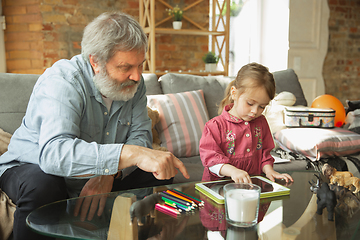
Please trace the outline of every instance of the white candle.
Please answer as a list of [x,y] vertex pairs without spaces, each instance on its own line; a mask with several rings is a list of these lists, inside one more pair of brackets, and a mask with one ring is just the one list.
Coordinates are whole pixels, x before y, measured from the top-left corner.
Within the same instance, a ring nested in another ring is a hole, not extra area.
[[233,189],[226,192],[226,202],[227,206],[228,216],[232,221],[239,222],[252,222],[256,218],[257,208],[258,208],[259,194],[257,191],[248,190],[244,189]]

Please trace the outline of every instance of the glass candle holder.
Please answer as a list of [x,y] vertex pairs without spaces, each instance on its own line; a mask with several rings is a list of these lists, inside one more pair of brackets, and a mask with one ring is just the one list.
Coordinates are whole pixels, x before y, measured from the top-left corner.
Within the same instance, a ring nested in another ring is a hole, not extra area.
[[246,183],[229,183],[224,186],[225,206],[226,219],[229,224],[240,227],[249,227],[253,226],[257,224],[260,198],[261,189],[258,185]]

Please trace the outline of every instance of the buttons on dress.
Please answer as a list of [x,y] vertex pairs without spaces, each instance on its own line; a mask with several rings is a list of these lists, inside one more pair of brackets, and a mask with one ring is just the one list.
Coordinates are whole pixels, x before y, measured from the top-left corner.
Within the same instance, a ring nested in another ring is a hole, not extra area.
[[104,112],[104,115],[107,115],[108,113],[109,112]]
[[109,173],[109,169],[105,169],[105,171],[104,169],[105,173]]
[[243,124],[247,125],[250,123],[246,122]]
[[250,149],[249,148],[245,151],[250,152]]
[[246,136],[247,137],[249,137],[251,135],[247,133]]
[[106,132],[107,137],[109,134],[109,132]]

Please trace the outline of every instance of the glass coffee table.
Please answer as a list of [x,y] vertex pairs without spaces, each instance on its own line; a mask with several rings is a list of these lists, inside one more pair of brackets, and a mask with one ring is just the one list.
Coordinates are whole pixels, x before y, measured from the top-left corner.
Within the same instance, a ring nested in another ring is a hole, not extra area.
[[[99,239],[110,240],[129,239],[133,240],[142,239],[184,239],[188,240],[207,239],[330,239],[360,239],[360,207],[358,197],[351,193],[344,194],[339,192],[339,198],[335,213],[335,221],[328,221],[326,208],[321,216],[316,213],[317,207],[316,196],[310,189],[310,182],[316,182],[317,178],[312,171],[288,173],[294,178],[294,183],[286,186],[290,189],[290,195],[279,197],[262,199],[259,214],[259,223],[252,228],[237,228],[226,224],[224,205],[217,204],[195,189],[195,182],[132,190],[65,200],[46,205],[32,212],[27,219],[28,226],[37,233],[62,239]],[[160,192],[167,189],[175,189],[203,201],[203,206],[175,215],[157,210],[153,210],[154,204],[147,204],[136,208],[140,223],[136,217],[131,221],[130,211],[134,202],[138,202],[156,192]],[[98,216],[97,211],[91,220],[81,220],[79,216],[74,217],[74,210],[76,203],[80,201],[89,200],[89,198],[100,198],[105,199],[105,204],[102,212]],[[285,185],[285,181],[279,183]]]

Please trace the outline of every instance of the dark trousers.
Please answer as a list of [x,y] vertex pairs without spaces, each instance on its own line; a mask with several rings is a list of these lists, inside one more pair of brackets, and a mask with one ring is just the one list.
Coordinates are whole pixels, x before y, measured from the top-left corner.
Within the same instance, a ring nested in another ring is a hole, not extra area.
[[118,179],[115,179],[113,186],[112,191],[118,191],[131,189],[148,187],[172,184],[173,180],[173,178],[172,178],[168,180],[159,180],[154,177],[152,173],[146,172],[138,168],[122,180]]
[[26,216],[34,210],[39,207],[49,203],[67,198],[67,194],[65,182],[63,178],[47,174],[46,174],[40,169],[38,165],[32,164],[26,164],[21,166],[8,169],[0,178],[0,187],[16,205],[16,210],[14,214],[13,239],[16,240],[32,240],[53,239],[36,233],[26,226]]
[[[53,239],[36,233],[26,226],[26,217],[34,210],[39,207],[49,203],[67,198],[66,184],[63,178],[47,174],[42,171],[38,165],[32,164],[26,164],[21,166],[8,169],[0,178],[0,187],[17,206],[14,217],[13,240],[32,240]],[[122,180],[118,179],[115,180],[112,191],[118,191],[139,188],[171,184],[174,179],[164,180],[159,180],[154,177],[152,173],[146,172],[140,169],[137,169]]]

